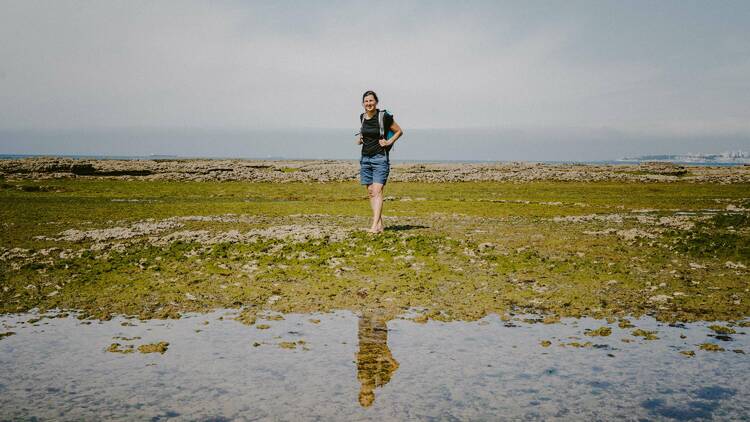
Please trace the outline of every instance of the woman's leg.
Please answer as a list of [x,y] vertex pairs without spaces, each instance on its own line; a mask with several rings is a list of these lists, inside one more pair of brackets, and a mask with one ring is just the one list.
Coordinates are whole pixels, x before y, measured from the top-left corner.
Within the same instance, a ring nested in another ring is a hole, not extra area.
[[383,231],[382,215],[383,197],[383,191],[384,185],[379,183],[374,183],[367,186],[371,206],[373,213],[373,220],[372,225],[369,231],[374,233]]

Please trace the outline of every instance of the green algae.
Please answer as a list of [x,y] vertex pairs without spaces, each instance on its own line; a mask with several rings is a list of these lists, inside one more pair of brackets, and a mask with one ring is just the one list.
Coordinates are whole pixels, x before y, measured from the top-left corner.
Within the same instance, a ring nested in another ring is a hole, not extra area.
[[626,319],[623,319],[618,322],[618,327],[622,329],[634,328],[635,327],[630,321]]
[[725,349],[716,344],[710,343],[703,343],[699,345],[699,349],[707,351],[716,352],[724,351]]
[[552,344],[551,341],[547,340],[542,340],[540,343],[541,346],[547,348],[545,347],[549,347]]
[[611,328],[609,327],[604,326],[594,330],[587,330],[583,333],[588,336],[609,336],[612,332]]
[[423,324],[427,323],[429,319],[427,315],[422,314],[417,316],[416,316],[411,320],[413,321],[420,324]]
[[688,357],[693,357],[695,356],[695,352],[691,350],[682,350],[684,351],[680,351],[679,353]]
[[708,328],[715,332],[717,334],[721,334],[725,335],[736,334],[736,330],[733,329],[729,327],[715,324],[714,325],[710,325]]
[[107,348],[106,352],[114,353],[129,354],[134,352],[133,345],[124,345],[124,346],[119,343],[113,343]]
[[652,331],[640,329],[636,329],[631,332],[631,335],[637,337],[641,337],[645,340],[656,340],[660,337],[656,336],[657,332],[658,331]]
[[[245,309],[234,319],[246,325],[254,325],[257,319],[257,317],[254,311],[253,310],[249,310]],[[208,321],[205,322],[208,323]]]
[[594,344],[591,342],[584,342],[584,343],[573,341],[575,342],[563,343],[559,344],[562,346],[565,346],[577,348],[587,348],[592,346]]
[[168,350],[169,342],[159,342],[157,343],[145,344],[138,346],[138,351],[143,354],[153,353],[157,353],[164,354]]
[[[725,271],[724,261],[746,262],[747,218],[738,212],[716,213],[708,220],[697,222],[694,229],[670,228],[646,238],[623,241],[615,235],[586,235],[584,231],[603,231],[613,225],[618,229],[655,230],[632,217],[618,224],[596,219],[575,223],[551,221],[552,217],[622,214],[629,209],[655,209],[653,218],[670,217],[675,209],[697,212],[714,207],[717,196],[740,204],[747,186],[737,185],[598,183],[395,183],[387,189],[396,197],[424,197],[425,201],[390,201],[385,205],[388,229],[382,236],[370,236],[356,230],[367,225],[368,206],[357,185],[344,183],[300,184],[157,182],[136,182],[105,180],[59,180],[43,182],[53,190],[0,190],[0,213],[8,224],[0,228],[0,255],[14,248],[28,249],[24,256],[9,258],[0,267],[0,313],[21,312],[35,308],[79,310],[83,318],[109,319],[114,315],[130,315],[142,318],[178,318],[185,312],[204,312],[221,307],[242,309],[238,321],[253,324],[259,312],[326,312],[336,309],[379,309],[391,317],[413,308],[424,309],[419,320],[477,320],[488,314],[521,311],[545,315],[541,322],[554,323],[561,317],[619,318],[621,328],[630,328],[622,317],[650,314],[663,321],[727,320],[743,318],[750,314],[750,298],[742,282],[748,273],[740,267]],[[211,244],[184,239],[155,245],[145,236],[108,242],[48,240],[68,229],[84,230],[123,226],[150,218],[164,219],[182,216],[224,216],[228,213],[251,217],[244,221],[183,221],[178,229],[222,233],[288,225],[334,227],[346,230],[344,237],[320,237],[297,241],[279,238],[258,238],[251,242],[222,242]],[[723,270],[690,269],[697,256],[702,265]],[[139,199],[143,202],[116,202],[112,199]]]
[[270,325],[266,324],[257,324],[255,327],[260,330],[265,330],[270,328]]
[[0,340],[2,339],[16,334],[15,332],[10,331],[6,332],[0,333]]

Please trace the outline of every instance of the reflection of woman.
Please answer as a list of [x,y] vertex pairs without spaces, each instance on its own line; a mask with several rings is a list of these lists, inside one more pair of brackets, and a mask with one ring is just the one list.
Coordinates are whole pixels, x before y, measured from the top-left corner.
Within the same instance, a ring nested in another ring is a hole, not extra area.
[[[383,190],[388,178],[390,168],[389,157],[389,151],[394,142],[399,139],[402,134],[401,128],[394,120],[392,115],[384,113],[382,121],[383,126],[382,131],[383,135],[381,138],[381,131],[379,115],[380,110],[376,108],[378,103],[378,98],[375,92],[368,91],[363,94],[363,101],[364,113],[360,115],[361,131],[357,143],[362,145],[362,154],[360,162],[360,180],[362,185],[366,185],[373,214],[372,226],[368,231],[372,233],[380,233],[384,229],[382,220]],[[394,133],[390,138],[386,139],[390,130]]]
[[389,382],[393,373],[398,369],[399,365],[392,355],[387,343],[387,337],[388,331],[386,323],[383,319],[370,316],[362,316],[359,320],[358,334],[359,342],[359,349],[356,356],[357,360],[358,379],[361,384],[359,399],[361,406],[370,407],[375,400],[374,391],[376,387],[381,387]]

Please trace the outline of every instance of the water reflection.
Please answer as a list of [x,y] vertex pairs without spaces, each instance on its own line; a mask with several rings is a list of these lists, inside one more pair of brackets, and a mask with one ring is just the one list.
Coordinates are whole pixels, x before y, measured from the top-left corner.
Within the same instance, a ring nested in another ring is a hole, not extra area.
[[[0,421],[9,420],[345,420],[696,420],[750,420],[750,368],[745,351],[750,351],[750,331],[735,322],[730,340],[719,340],[705,322],[669,326],[648,317],[630,320],[639,329],[657,332],[659,339],[650,341],[633,335],[634,328],[621,328],[615,323],[587,318],[562,320],[559,324],[535,324],[523,315],[506,322],[494,315],[477,322],[429,322],[423,325],[401,317],[387,321],[373,314],[358,316],[346,311],[327,314],[288,314],[282,319],[268,319],[265,330],[232,320],[236,312],[224,310],[172,320],[137,321],[118,318],[100,323],[76,320],[75,316],[41,319],[32,314],[0,316],[0,332],[16,332],[0,340]],[[167,353],[110,353],[106,349],[115,342],[135,347],[164,341],[170,343]],[[605,326],[612,328],[609,336],[589,336],[584,334]],[[719,344],[727,351],[715,352],[698,348],[705,342]]]
[[387,322],[384,317],[370,313],[360,316],[358,323],[358,334],[359,348],[356,355],[357,359],[357,377],[360,383],[359,404],[364,407],[368,407],[372,405],[375,399],[375,389],[386,385],[390,380],[392,375],[399,367],[398,362],[394,359],[388,346],[388,333]]

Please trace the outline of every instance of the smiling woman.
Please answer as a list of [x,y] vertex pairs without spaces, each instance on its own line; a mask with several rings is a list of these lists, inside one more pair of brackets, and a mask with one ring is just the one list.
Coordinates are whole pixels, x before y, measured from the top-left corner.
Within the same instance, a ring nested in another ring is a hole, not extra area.
[[382,219],[383,190],[388,178],[390,168],[389,153],[394,143],[400,138],[403,133],[400,127],[395,121],[392,115],[386,111],[377,109],[378,99],[377,94],[373,91],[366,91],[363,95],[362,103],[365,112],[360,115],[361,130],[358,136],[357,143],[362,145],[362,154],[360,162],[360,182],[367,187],[368,194],[373,214],[372,226],[367,232],[374,233],[380,233],[384,231]]

